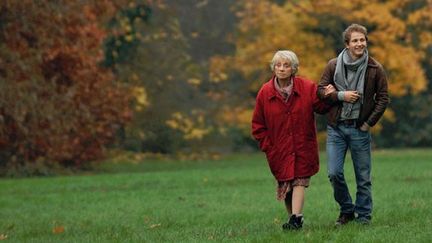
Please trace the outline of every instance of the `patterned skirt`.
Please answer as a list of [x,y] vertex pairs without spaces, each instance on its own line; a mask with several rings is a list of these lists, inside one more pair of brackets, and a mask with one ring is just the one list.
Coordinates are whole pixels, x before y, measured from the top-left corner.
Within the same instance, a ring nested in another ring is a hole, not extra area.
[[278,181],[277,190],[277,200],[281,201],[285,200],[286,196],[287,193],[291,191],[294,186],[301,186],[308,187],[310,183],[310,177],[304,177],[302,178],[295,178],[294,180],[286,181]]

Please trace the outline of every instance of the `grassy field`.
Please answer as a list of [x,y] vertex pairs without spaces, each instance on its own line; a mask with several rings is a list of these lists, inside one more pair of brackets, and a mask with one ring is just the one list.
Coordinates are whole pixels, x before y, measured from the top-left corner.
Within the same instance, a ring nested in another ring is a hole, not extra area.
[[[325,156],[322,157],[321,170],[312,180],[306,196],[304,229],[298,232],[283,232],[280,226],[286,219],[283,205],[275,200],[275,184],[262,154],[235,155],[218,161],[196,162],[153,161],[135,164],[111,163],[100,168],[108,172],[89,175],[18,179],[0,179],[0,240],[7,242],[432,242],[432,150],[388,150],[373,152],[373,175],[374,217],[371,226],[361,226],[353,223],[341,228],[334,228],[334,222],[338,214],[338,208],[332,197],[331,187],[326,176]],[[350,187],[353,193],[354,183],[351,161],[347,162],[345,169]]]

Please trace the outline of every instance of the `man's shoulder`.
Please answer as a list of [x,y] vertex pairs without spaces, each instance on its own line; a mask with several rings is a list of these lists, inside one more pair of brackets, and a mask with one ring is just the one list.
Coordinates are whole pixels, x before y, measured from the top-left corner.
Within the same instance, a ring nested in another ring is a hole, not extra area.
[[330,59],[327,64],[324,70],[324,72],[334,72],[336,68],[337,60],[337,58],[332,58],[334,59]]
[[335,69],[336,67],[337,62],[337,58],[333,58],[329,60],[326,66],[326,69]]
[[368,66],[371,67],[376,68],[383,69],[383,67],[381,63],[379,62],[374,58],[370,56],[369,55],[368,62]]
[[336,65],[337,61],[337,57],[330,59],[327,65]]

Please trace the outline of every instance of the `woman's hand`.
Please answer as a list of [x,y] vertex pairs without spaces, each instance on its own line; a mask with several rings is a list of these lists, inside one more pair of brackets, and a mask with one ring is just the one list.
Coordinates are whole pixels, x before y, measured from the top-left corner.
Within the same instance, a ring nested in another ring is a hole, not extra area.
[[332,93],[337,91],[336,90],[334,86],[330,84],[326,86],[325,87],[324,92],[324,96],[326,96],[326,97]]

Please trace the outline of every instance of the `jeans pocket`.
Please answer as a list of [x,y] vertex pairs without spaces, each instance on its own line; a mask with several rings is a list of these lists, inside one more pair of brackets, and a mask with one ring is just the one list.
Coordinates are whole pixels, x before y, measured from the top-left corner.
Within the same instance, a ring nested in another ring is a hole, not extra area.
[[370,132],[368,131],[370,130],[364,131],[359,128],[357,128],[358,132],[360,136],[369,136]]

